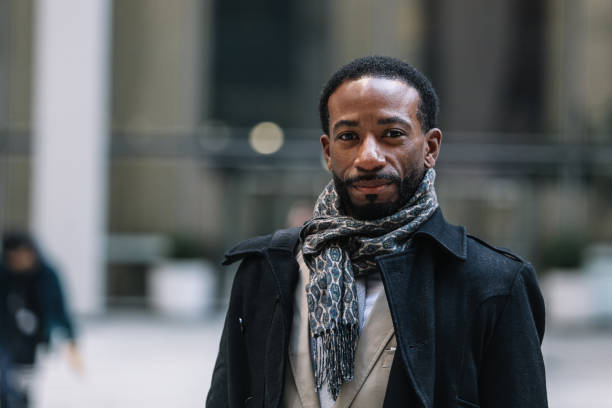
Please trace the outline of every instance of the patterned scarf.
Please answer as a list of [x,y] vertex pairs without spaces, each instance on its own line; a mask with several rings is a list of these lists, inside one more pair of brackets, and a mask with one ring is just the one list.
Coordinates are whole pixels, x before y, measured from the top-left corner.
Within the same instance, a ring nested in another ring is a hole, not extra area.
[[407,247],[410,237],[433,213],[438,206],[434,185],[435,171],[429,168],[414,194],[405,206],[391,216],[369,221],[360,221],[342,214],[339,197],[332,180],[317,199],[312,219],[306,223],[301,233],[304,259],[310,271],[310,282],[306,287],[310,332],[314,340],[313,355],[316,390],[320,390],[326,379],[331,394],[336,401],[342,384],[352,381],[354,370],[354,357],[359,331],[359,314],[355,278],[378,270],[374,258],[380,255],[401,251]]

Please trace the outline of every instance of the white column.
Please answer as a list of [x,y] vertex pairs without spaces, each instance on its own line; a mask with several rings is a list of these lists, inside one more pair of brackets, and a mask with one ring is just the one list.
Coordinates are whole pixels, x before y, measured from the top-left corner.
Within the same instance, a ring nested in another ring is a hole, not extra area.
[[[9,28],[8,8],[5,1],[0,0],[0,35],[2,38],[0,41],[0,128],[7,126],[6,119],[7,121],[7,112],[8,88],[7,81],[8,83],[7,67],[9,62],[8,49],[8,42],[4,36],[9,35]],[[2,227],[1,222],[3,221],[0,216],[0,228]]]
[[104,274],[106,219],[106,199],[109,115],[108,102],[111,23],[111,0],[37,0],[35,9],[34,100],[34,129],[31,209],[33,229],[43,249],[60,270],[72,307],[76,312],[89,314],[103,312]]

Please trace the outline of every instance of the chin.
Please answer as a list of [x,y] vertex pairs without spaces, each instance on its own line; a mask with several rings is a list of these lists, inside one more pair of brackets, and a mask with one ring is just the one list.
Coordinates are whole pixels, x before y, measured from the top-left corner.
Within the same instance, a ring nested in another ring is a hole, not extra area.
[[399,210],[401,206],[398,201],[393,201],[389,202],[376,202],[359,205],[351,204],[349,210],[350,215],[354,218],[359,220],[368,221],[379,219],[392,215]]

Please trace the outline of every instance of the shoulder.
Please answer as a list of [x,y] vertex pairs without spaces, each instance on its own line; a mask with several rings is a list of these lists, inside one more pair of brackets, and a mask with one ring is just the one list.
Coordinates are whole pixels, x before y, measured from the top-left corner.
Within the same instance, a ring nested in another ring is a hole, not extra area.
[[291,293],[297,279],[298,269],[295,253],[299,239],[300,228],[279,230],[272,234],[252,238],[239,243],[227,252],[223,264],[227,265],[240,261],[239,266],[235,272],[230,299],[230,305],[247,305],[256,306],[254,302],[264,299],[277,299],[279,295],[284,299]]
[[535,270],[531,264],[513,252],[504,248],[495,247],[480,239],[472,236],[468,236],[468,255],[463,273],[464,280],[468,288],[466,292],[479,312],[484,325],[493,322],[494,326],[499,326],[498,321],[502,314],[506,315],[505,319],[514,319],[521,325],[530,325],[529,321],[533,321],[540,342],[544,335],[545,315],[545,306],[543,297],[537,281]]
[[498,247],[488,243],[485,241],[471,234],[467,234],[468,242],[468,247],[471,243],[473,250],[479,250],[485,253],[495,256],[502,256],[515,262],[524,263],[528,262],[521,257],[515,253],[508,249],[502,247]]
[[477,237],[467,234],[467,256],[463,265],[460,269],[466,280],[484,297],[509,295],[516,285],[537,285],[533,266],[529,262],[510,250],[492,245]]
[[[491,245],[483,240],[467,233],[464,227],[450,224],[445,220],[439,208],[432,216],[417,232],[414,236],[427,237],[429,243],[435,243],[437,248],[443,250],[432,256],[446,273],[438,275],[440,279],[453,285],[458,285],[466,290],[467,295],[479,300],[483,297],[506,294],[510,292],[513,284],[519,275],[527,277],[530,281],[534,280],[534,273],[531,264],[509,250]],[[441,256],[442,254],[451,256]]]
[[265,251],[276,250],[294,253],[296,247],[299,240],[299,235],[302,228],[298,228],[281,229],[271,234],[250,238],[239,243],[225,253],[224,265],[228,265],[251,255],[261,255]]

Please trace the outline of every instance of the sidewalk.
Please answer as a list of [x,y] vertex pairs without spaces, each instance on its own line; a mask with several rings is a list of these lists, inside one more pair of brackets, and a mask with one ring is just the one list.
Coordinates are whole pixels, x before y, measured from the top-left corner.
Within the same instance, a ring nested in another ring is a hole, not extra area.
[[150,408],[165,407],[182,408],[203,407],[205,396],[209,386],[223,321],[219,319],[207,322],[177,323],[167,320],[146,316],[127,317],[111,317],[100,320],[81,322],[79,341],[85,367],[83,375],[79,376],[70,370],[64,350],[59,350],[43,358],[36,387],[34,408],[130,408],[145,407]]
[[[181,408],[204,407],[204,399],[209,386],[222,325],[221,317],[207,322],[176,322],[147,316],[115,317],[81,322],[81,349],[85,365],[85,373],[80,377],[70,371],[64,354],[57,352],[43,358],[35,391],[35,408],[153,408],[164,407]],[[612,384],[612,331],[586,331],[575,333],[548,330],[543,347],[547,368],[549,403],[550,408],[612,408],[610,388]]]
[[553,329],[546,334],[543,346],[543,351],[546,363],[549,404],[550,408],[612,408],[612,330],[584,330],[579,332],[557,331]]

